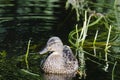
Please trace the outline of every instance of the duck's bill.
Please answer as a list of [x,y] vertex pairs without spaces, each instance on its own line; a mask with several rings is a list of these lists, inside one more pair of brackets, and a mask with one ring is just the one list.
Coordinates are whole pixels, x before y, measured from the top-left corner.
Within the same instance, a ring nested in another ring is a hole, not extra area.
[[48,52],[48,50],[49,49],[45,48],[43,50],[38,53],[40,54],[44,54]]

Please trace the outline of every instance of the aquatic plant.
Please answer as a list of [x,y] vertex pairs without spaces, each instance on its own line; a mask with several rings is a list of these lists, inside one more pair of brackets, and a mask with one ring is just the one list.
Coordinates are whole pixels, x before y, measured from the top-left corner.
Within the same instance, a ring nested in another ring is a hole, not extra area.
[[[77,20],[76,18],[77,23],[75,24],[75,28],[74,30],[70,32],[69,37],[69,41],[76,52],[76,56],[78,56],[78,59],[80,63],[79,72],[80,70],[80,74],[81,78],[83,75],[84,77],[86,76],[85,69],[85,60],[89,60],[95,63],[103,66],[104,71],[108,72],[109,64],[115,65],[114,66],[112,72],[112,79],[114,79],[113,76],[113,72],[114,74],[115,67],[117,63],[116,61],[113,61],[110,59],[115,57],[109,56],[113,54],[110,54],[110,50],[110,47],[115,44],[112,44],[110,41],[114,39],[117,34],[116,34],[111,31],[114,30],[115,30],[115,26],[113,22],[114,20],[115,22],[115,17],[113,21],[111,19],[112,18],[107,16],[109,15],[105,15],[101,12],[98,13],[96,8],[96,11],[91,10],[90,7],[86,6],[86,2],[88,4],[94,4],[94,6],[97,4],[90,2],[88,1],[90,0],[67,0],[66,4],[66,8],[71,7],[68,5],[71,5],[73,10],[74,9],[75,9]],[[115,0],[114,9],[115,9],[115,13],[117,21],[116,23],[118,23],[117,26],[119,26],[119,22],[120,20],[118,18],[119,14],[118,10],[119,10],[117,6],[116,8],[116,4],[117,4],[118,7],[119,4],[120,3],[115,3],[120,1]],[[86,51],[86,50],[83,48],[87,46],[84,45],[90,46],[89,45],[92,47],[94,54]],[[86,57],[87,55],[91,56],[98,59],[98,60],[102,60],[102,63],[98,61],[93,59],[93,60],[88,57]],[[95,51],[100,49],[101,49],[105,52],[101,52],[97,53],[97,51]],[[81,21],[80,17],[81,18],[82,18],[83,21],[84,19],[83,23],[80,23]],[[94,33],[96,30],[95,36],[93,36],[94,34],[95,33],[91,34],[94,30]],[[80,16],[84,15],[84,17],[82,17]],[[109,14],[108,11],[107,14]],[[115,31],[120,31],[118,30],[117,30]],[[113,34],[111,35],[109,34]],[[82,25],[84,26],[81,26]],[[101,28],[103,29],[100,29]],[[105,31],[107,32],[104,32]],[[89,35],[90,34],[92,35]],[[114,37],[113,35],[114,34]]]
[[29,69],[28,58],[29,51],[31,39],[30,41],[29,39],[27,49],[25,57],[25,61],[27,69]]

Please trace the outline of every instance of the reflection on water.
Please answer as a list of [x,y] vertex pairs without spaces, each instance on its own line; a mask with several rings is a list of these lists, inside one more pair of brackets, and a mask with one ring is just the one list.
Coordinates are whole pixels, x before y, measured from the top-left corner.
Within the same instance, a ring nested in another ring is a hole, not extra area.
[[44,80],[72,80],[73,77],[75,77],[76,73],[72,73],[74,74],[43,74]]

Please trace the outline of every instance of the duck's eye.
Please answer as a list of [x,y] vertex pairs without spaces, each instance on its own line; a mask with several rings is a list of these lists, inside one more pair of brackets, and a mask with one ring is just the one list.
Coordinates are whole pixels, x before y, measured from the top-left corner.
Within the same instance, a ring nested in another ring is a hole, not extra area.
[[48,51],[48,54],[51,54],[55,51]]

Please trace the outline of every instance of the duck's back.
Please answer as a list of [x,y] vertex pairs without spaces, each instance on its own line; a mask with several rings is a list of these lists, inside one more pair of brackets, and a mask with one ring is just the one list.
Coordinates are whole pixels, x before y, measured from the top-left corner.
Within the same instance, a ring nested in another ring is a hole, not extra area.
[[69,73],[70,73],[74,72],[78,70],[78,61],[75,56],[74,56],[72,51],[69,46],[65,45],[63,49],[63,54],[64,62],[65,66]]

